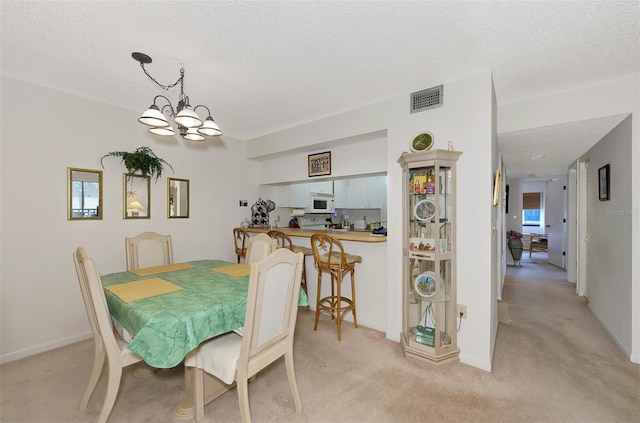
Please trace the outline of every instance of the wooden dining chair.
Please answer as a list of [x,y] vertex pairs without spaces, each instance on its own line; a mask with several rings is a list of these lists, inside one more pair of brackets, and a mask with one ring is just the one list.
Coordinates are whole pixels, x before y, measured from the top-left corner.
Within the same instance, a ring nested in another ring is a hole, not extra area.
[[302,268],[303,255],[286,249],[278,249],[263,260],[253,263],[251,267],[243,337],[233,332],[215,338],[202,344],[185,358],[185,366],[195,367],[192,392],[195,403],[196,422],[203,420],[205,403],[204,392],[204,372],[211,374],[227,384],[237,383],[238,397],[241,418],[244,423],[251,421],[248,393],[248,380],[260,371],[284,355],[287,377],[297,413],[302,414],[302,403],[298,388],[294,367],[293,344],[297,315]]
[[233,228],[234,245],[235,253],[237,256],[237,263],[241,263],[241,259],[246,259],[247,246],[250,236],[248,232],[241,228]]
[[262,260],[274,251],[276,250],[277,240],[270,237],[265,233],[260,233],[260,234],[250,237],[247,247],[247,251],[245,261],[246,264],[250,265],[255,262]]
[[127,349],[127,344],[115,336],[102,284],[94,263],[86,254],[82,247],[78,247],[73,254],[74,262],[85,307],[94,336],[94,362],[87,386],[80,400],[79,411],[85,409],[100,376],[106,355],[108,366],[107,392],[97,421],[103,423],[107,421],[114,404],[119,388],[123,368],[144,360],[139,355]]
[[[350,311],[353,315],[354,327],[358,328],[356,309],[355,278],[355,265],[362,262],[361,256],[346,253],[340,240],[330,234],[316,233],[311,236],[311,243],[314,259],[314,263],[318,271],[318,280],[314,331],[317,329],[320,311],[325,311],[329,313],[336,324],[337,328],[338,341],[341,341],[341,324],[345,314]],[[323,272],[328,272],[331,277],[331,295],[321,297]],[[342,293],[341,286],[344,274],[350,274],[351,284],[351,298],[345,297]]]
[[173,264],[173,259],[172,240],[170,235],[163,235],[153,232],[145,232],[130,238],[125,238],[126,250],[127,271],[131,270],[168,264]]
[[276,248],[285,248],[289,249],[295,253],[301,252],[305,258],[303,260],[302,280],[301,285],[302,289],[307,293],[306,261],[306,256],[313,256],[312,248],[300,246],[294,244],[288,235],[281,231],[276,230],[272,230],[268,232],[269,236],[277,240]]

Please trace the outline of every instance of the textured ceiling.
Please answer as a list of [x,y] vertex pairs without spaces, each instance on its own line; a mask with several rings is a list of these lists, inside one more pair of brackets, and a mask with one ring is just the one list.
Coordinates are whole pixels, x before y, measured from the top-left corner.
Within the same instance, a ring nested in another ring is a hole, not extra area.
[[550,2],[509,2],[499,1],[443,2],[296,1],[288,2],[144,1],[25,1],[1,0],[2,74],[141,112],[160,91],[148,80],[130,54],[137,50],[154,58],[147,69],[162,85],[176,82],[181,64],[186,68],[185,89],[193,104],[207,104],[226,135],[246,139],[403,94],[407,94],[491,68],[498,104],[502,104],[635,73],[639,70],[640,6],[638,1]]

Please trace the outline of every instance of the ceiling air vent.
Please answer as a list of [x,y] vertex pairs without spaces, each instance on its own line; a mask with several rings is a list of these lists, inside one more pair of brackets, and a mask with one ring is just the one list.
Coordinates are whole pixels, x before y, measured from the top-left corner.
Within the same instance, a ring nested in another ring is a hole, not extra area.
[[443,104],[443,85],[439,85],[431,88],[412,93],[410,96],[410,113],[414,113],[442,106]]

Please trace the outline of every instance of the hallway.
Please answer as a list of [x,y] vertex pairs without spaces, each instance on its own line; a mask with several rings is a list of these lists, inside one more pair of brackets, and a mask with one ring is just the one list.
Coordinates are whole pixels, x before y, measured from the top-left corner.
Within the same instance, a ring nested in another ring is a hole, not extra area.
[[[542,414],[553,416],[554,421],[637,421],[640,410],[640,366],[631,362],[624,356],[589,310],[587,298],[576,296],[575,285],[566,281],[566,271],[546,263],[546,253],[534,253],[530,260],[528,254],[523,254],[521,266],[509,266],[506,271],[503,299],[507,301],[511,325],[499,325],[494,361],[493,374],[498,377],[504,374],[524,373],[530,375],[528,386],[522,390],[531,390],[531,396],[537,398],[541,408],[550,408]],[[615,404],[616,414],[601,414]],[[536,392],[536,388],[544,387],[544,392]]]

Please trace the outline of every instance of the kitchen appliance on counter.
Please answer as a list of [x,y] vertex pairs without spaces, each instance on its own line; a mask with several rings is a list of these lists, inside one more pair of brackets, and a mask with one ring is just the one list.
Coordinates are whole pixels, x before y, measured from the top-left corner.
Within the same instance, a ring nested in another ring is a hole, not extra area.
[[335,198],[334,194],[324,193],[319,193],[311,192],[310,195],[310,208],[305,209],[306,213],[310,213],[314,214],[325,213],[329,214],[335,212]]
[[319,214],[317,215],[307,215],[298,218],[299,228],[309,230],[318,229],[326,229],[326,219],[331,215],[325,215]]

